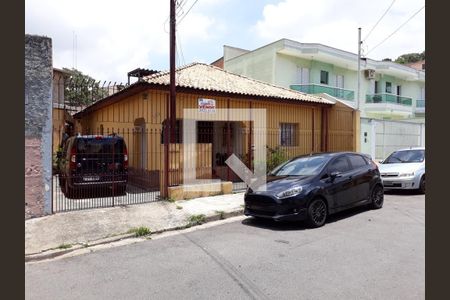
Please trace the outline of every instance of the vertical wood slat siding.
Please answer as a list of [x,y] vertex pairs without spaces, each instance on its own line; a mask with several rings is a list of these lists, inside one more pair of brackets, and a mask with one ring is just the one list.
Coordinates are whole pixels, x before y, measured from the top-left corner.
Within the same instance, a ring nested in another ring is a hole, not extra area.
[[[325,150],[324,143],[328,145],[328,151],[353,151],[353,109],[338,103],[330,108],[324,108],[329,112],[325,114],[320,107],[314,108],[306,105],[269,102],[254,100],[253,108],[265,108],[267,120],[267,145],[272,148],[279,146],[280,138],[280,123],[293,123],[297,125],[296,145],[279,147],[287,153],[289,157]],[[147,100],[144,100],[141,93],[130,97],[112,105],[100,109],[89,114],[82,121],[83,127],[92,129],[99,128],[101,124],[105,129],[105,134],[107,128],[122,132],[128,132],[126,142],[130,153],[136,153],[132,138],[135,118],[144,118],[149,135],[147,148],[150,156],[147,160],[147,169],[152,170],[163,170],[163,145],[161,139],[162,122],[166,119],[167,114],[166,110],[167,92],[155,90],[147,90]],[[227,97],[219,96],[205,96],[193,94],[177,93],[177,118],[182,118],[184,108],[198,108],[197,103],[199,97],[216,99],[217,108],[227,108]],[[178,168],[182,165],[182,158],[180,154],[180,145],[170,147],[175,157],[171,159],[170,165],[171,169]],[[249,108],[249,99],[230,98],[230,108]],[[211,166],[212,155],[206,155],[204,151],[213,151],[205,146],[197,151],[210,158],[197,161],[200,169]],[[242,122],[243,126],[242,148],[244,153],[248,153],[248,135],[249,121]],[[328,124],[328,140],[323,140],[325,129]],[[322,120],[322,115],[328,116],[328,120]],[[171,179],[179,177],[178,175],[173,174]],[[314,149],[312,143],[314,139]]]

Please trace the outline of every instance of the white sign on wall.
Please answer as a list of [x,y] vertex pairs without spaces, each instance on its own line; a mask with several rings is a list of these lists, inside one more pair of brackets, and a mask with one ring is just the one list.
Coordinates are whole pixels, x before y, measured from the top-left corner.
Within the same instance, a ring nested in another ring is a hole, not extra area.
[[213,99],[199,98],[198,101],[198,108],[199,112],[210,113],[215,113],[216,109],[216,101]]

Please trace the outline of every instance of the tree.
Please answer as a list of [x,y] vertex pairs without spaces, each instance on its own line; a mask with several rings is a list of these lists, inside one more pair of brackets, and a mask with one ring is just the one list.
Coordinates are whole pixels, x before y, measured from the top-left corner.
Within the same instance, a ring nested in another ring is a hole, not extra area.
[[425,60],[425,51],[421,52],[423,53],[412,53],[404,54],[398,57],[395,61],[396,63],[403,64],[418,62],[418,61]]
[[392,59],[390,58],[386,58],[382,59],[382,61],[392,61]]
[[70,69],[64,68],[62,69],[71,73],[70,77],[65,81],[65,99],[66,103],[72,106],[84,106],[89,105],[107,96],[108,94],[107,90],[100,86],[100,82],[76,69]]

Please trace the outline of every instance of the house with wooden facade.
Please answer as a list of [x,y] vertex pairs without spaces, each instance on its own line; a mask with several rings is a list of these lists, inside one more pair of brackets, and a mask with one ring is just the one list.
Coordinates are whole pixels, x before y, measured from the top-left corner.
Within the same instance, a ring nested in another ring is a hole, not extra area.
[[[174,139],[169,141],[167,131],[169,107],[169,72],[160,72],[147,76],[116,93],[94,103],[74,115],[81,125],[81,134],[117,134],[124,137],[128,149],[129,167],[129,184],[137,186],[142,189],[159,189],[163,193],[166,186],[178,186],[183,184],[183,152],[182,121],[184,108],[199,109],[206,101],[215,109],[246,109],[250,108],[266,110],[266,133],[267,147],[271,150],[281,151],[286,158],[314,152],[331,151],[357,151],[359,144],[359,113],[351,107],[341,102],[277,86],[235,74],[217,67],[201,63],[193,63],[176,69],[176,113],[177,119]],[[226,166],[224,160],[233,153],[249,166],[252,166],[252,154],[255,135],[250,121],[203,120],[197,122],[196,135],[197,139],[196,150],[197,178],[214,178],[229,182],[237,182],[241,180]]]

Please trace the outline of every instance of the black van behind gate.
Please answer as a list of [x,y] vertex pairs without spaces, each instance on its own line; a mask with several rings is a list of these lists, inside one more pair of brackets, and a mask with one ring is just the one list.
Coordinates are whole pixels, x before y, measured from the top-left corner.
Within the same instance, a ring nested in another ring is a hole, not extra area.
[[56,155],[55,171],[53,185],[53,212],[74,210],[149,202],[159,200],[159,190],[134,186],[129,183],[129,156],[125,139],[117,134],[109,135],[84,135],[72,136],[65,141],[62,148]]

